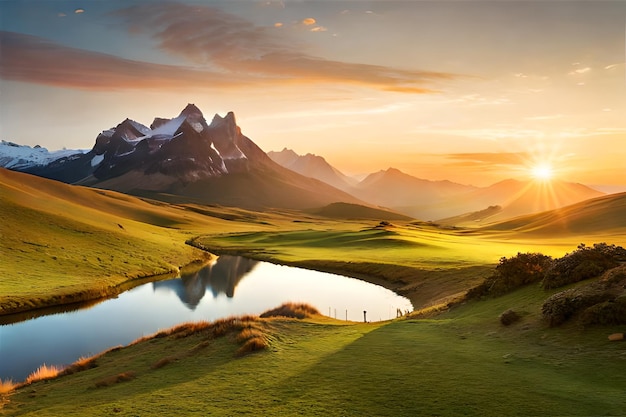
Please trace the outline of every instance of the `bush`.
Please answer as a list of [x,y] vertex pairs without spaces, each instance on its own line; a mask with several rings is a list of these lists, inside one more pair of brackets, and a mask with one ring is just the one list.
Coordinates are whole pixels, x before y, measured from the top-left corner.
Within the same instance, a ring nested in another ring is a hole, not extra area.
[[496,296],[504,294],[522,286],[541,281],[545,272],[550,266],[552,262],[552,257],[538,253],[519,253],[515,256],[510,258],[502,257],[493,274],[478,286],[469,290],[467,294],[468,298],[477,298],[488,295]]
[[562,291],[553,295],[546,300],[542,307],[542,312],[543,316],[551,327],[558,326],[566,321],[582,310],[592,306],[596,304],[604,302],[611,298],[611,294],[590,288],[584,287]]
[[542,286],[546,289],[557,288],[562,286],[598,276],[606,271],[619,265],[619,263],[626,260],[626,250],[620,246],[608,245],[604,242],[588,247],[582,244],[573,252],[565,255],[565,256],[554,261],[549,269],[547,270],[543,279]]
[[504,326],[508,326],[520,320],[522,318],[521,317],[518,313],[511,309],[508,309],[500,315],[500,321]]
[[603,325],[607,325],[626,324],[626,296],[622,296],[612,300],[606,301],[592,306],[584,310],[581,315],[581,322],[586,325],[592,325],[596,324]]

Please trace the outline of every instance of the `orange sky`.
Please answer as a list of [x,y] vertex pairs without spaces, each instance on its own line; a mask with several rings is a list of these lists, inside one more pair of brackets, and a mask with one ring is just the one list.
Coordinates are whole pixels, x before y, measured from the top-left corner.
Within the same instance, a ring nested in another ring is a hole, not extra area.
[[267,151],[289,147],[300,153],[317,153],[349,175],[395,167],[421,178],[444,179],[483,186],[507,178],[525,178],[536,164],[550,164],[558,177],[577,182],[626,186],[626,97],[625,34],[626,2],[504,2],[286,1],[236,2],[32,1],[0,2],[0,90],[0,139],[50,148],[90,148],[97,134],[129,117],[148,125],[155,116],[174,117],[189,101],[200,107],[208,118],[233,110],[244,133]]

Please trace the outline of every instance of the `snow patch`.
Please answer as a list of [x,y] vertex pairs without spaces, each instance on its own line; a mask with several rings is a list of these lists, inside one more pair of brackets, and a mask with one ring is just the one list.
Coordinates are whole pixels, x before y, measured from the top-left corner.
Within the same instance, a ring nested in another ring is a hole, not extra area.
[[95,167],[101,163],[104,159],[104,155],[103,154],[101,155],[96,155],[92,158],[91,162],[91,166],[94,167]]

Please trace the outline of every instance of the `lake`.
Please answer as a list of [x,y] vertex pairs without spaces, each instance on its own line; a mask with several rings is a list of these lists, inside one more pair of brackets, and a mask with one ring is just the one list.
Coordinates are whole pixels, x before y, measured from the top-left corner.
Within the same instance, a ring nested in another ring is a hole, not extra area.
[[140,337],[189,321],[213,320],[234,315],[258,314],[287,302],[306,302],[316,307],[322,314],[343,320],[364,321],[364,310],[368,322],[395,318],[397,309],[404,311],[413,309],[409,300],[382,287],[359,280],[338,275],[262,262],[235,256],[221,256],[195,273],[176,278],[148,283],[91,306],[73,311],[43,316],[11,324],[0,325],[0,379],[22,381],[43,363],[50,365],[68,365],[82,356],[89,356],[118,345],[125,345]]

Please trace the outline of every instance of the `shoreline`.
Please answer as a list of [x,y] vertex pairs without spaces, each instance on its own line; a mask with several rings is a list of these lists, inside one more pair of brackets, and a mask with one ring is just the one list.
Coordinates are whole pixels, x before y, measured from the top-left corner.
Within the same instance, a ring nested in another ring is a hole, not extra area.
[[[91,306],[115,297],[127,291],[144,284],[173,278],[185,272],[190,272],[212,260],[215,255],[205,251],[205,257],[195,259],[180,267],[156,274],[138,275],[116,284],[101,288],[86,289],[66,294],[53,294],[44,298],[25,298],[21,303],[17,304],[9,299],[5,302],[0,302],[0,325],[10,324],[34,318],[56,313],[72,311]],[[32,306],[36,302],[37,306]]]
[[[224,255],[239,256],[269,263],[318,271],[349,277],[380,286],[408,299],[413,307],[413,311],[444,303],[459,296],[459,294],[448,294],[425,303],[418,283],[400,278],[391,278],[380,275],[358,271],[372,266],[393,268],[404,276],[415,276],[425,271],[414,268],[390,264],[358,263],[347,261],[334,261],[312,260],[291,261],[281,260],[265,253],[260,254],[248,249],[224,249],[213,247],[206,247],[193,239],[189,239],[187,244],[204,252],[206,257],[196,259],[178,268],[158,274],[144,275],[139,275],[115,285],[97,289],[86,289],[72,293],[51,295],[45,298],[38,298],[26,299],[19,304],[9,301],[5,303],[0,302],[0,325],[4,325],[60,312],[72,311],[97,304],[143,284],[173,278],[184,272],[189,272],[204,265],[216,256]],[[37,307],[31,306],[36,302]]]

